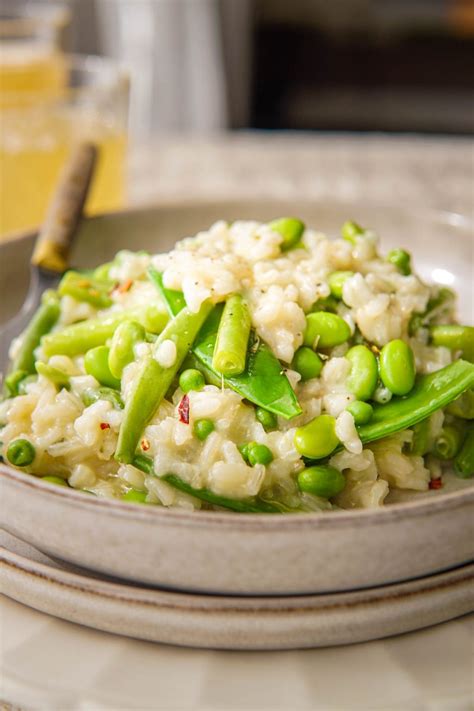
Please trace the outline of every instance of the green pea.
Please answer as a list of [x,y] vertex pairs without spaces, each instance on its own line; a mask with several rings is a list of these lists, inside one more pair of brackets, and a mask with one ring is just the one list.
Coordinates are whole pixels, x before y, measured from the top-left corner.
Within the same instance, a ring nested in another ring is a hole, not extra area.
[[356,425],[360,425],[367,424],[371,419],[373,414],[373,410],[372,406],[368,403],[360,400],[355,400],[347,406],[346,410],[353,416]]
[[102,385],[112,388],[119,389],[120,387],[120,380],[114,377],[111,372],[109,366],[109,354],[110,350],[107,346],[101,345],[87,351],[84,357],[84,367],[87,373],[92,376]]
[[183,371],[179,378],[179,385],[183,392],[186,393],[193,390],[199,391],[204,387],[205,383],[204,377],[200,371],[194,368],[190,368]]
[[350,242],[355,245],[357,237],[362,235],[364,233],[364,229],[354,221],[346,221],[343,225],[341,229],[341,234],[344,239]]
[[411,274],[411,257],[409,253],[402,249],[398,248],[389,252],[387,256],[387,260],[396,266],[399,271],[402,275],[406,276]]
[[351,333],[349,325],[338,315],[320,311],[322,312],[311,313],[306,316],[306,327],[303,338],[303,342],[305,346],[313,347],[327,348],[339,345],[347,341],[350,337]]
[[212,420],[203,418],[195,421],[193,428],[193,433],[199,440],[204,441],[211,433],[215,429],[214,424]]
[[325,498],[331,498],[337,495],[344,489],[346,482],[344,475],[337,468],[327,465],[317,465],[304,469],[299,473],[297,478],[298,486],[301,491]]
[[66,480],[58,476],[50,475],[41,477],[41,481],[45,481],[59,486],[67,487],[68,489],[68,484]]
[[405,342],[400,339],[395,339],[386,344],[382,349],[380,356],[380,376],[384,385],[395,395],[406,395],[411,391],[414,385],[416,373],[414,357],[412,349]]
[[291,367],[301,375],[302,381],[305,381],[319,376],[323,366],[323,362],[319,355],[310,348],[306,346],[303,346],[296,351]]
[[328,282],[331,292],[334,297],[338,299],[342,299],[343,286],[346,280],[353,276],[355,272],[349,271],[336,271],[328,276]]
[[269,465],[273,460],[273,455],[270,449],[265,445],[254,442],[248,443],[248,461],[251,466],[255,466],[256,464]]
[[277,418],[275,414],[261,407],[257,407],[255,413],[257,419],[262,425],[266,430],[272,429],[277,426]]
[[316,417],[308,423],[297,429],[294,436],[294,443],[297,450],[301,455],[311,459],[319,459],[327,456],[332,453],[339,443],[335,430],[336,421],[334,417],[325,414]]
[[246,443],[242,444],[237,446],[239,447],[237,447],[241,454],[244,461],[248,463],[248,461],[249,443]]
[[356,396],[357,400],[366,401],[372,397],[377,385],[378,377],[378,372],[377,359],[371,350],[366,345],[356,345],[349,349],[345,357],[351,362],[351,370],[347,380],[347,388]]
[[298,244],[304,232],[305,226],[303,222],[296,218],[280,218],[269,223],[269,227],[275,232],[279,233],[284,238],[280,245],[280,249],[283,251],[288,251]]
[[12,440],[8,446],[6,456],[9,462],[15,466],[20,467],[24,467],[30,465],[34,460],[36,453],[34,446],[29,440],[22,438],[17,438],[19,439]]
[[146,502],[147,493],[132,488],[129,491],[122,495],[121,500],[127,502],[134,503],[145,504]]
[[117,378],[121,378],[124,368],[135,359],[134,347],[138,342],[145,341],[146,337],[146,333],[144,327],[136,321],[125,321],[117,327],[112,338],[108,360],[109,369],[113,377]]

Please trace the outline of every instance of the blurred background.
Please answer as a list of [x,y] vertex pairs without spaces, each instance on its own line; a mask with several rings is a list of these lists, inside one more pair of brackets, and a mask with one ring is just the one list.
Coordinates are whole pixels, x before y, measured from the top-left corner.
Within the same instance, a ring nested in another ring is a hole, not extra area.
[[[259,148],[264,146],[269,134],[276,131],[281,145],[292,132],[309,132],[315,137],[345,135],[370,137],[376,132],[443,137],[472,136],[474,127],[474,0],[213,0],[0,0],[0,145],[1,151],[0,234],[38,224],[60,167],[73,142],[85,137],[95,140],[101,148],[101,164],[88,207],[91,212],[117,208],[137,191],[132,166],[139,160],[140,196],[157,197],[144,177],[155,162],[161,168],[152,180],[173,182],[173,175],[181,164],[180,180],[186,184],[184,165],[191,165],[194,157],[180,149],[194,140],[201,170],[220,140],[239,141],[244,129],[259,132]],[[244,143],[238,157],[228,154],[244,171],[244,150],[252,151],[256,143]],[[127,145],[131,159],[132,179],[127,192],[125,181]],[[221,166],[220,182],[226,178]],[[275,155],[270,150],[262,159]]]

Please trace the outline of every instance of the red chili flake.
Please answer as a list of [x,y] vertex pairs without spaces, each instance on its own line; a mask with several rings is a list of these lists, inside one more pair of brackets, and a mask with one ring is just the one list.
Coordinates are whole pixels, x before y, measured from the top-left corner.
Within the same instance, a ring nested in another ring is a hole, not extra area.
[[186,393],[181,400],[178,406],[179,419],[183,424],[189,424],[189,420],[190,408],[189,398]]
[[119,288],[120,284],[119,282],[115,282],[111,289],[108,292],[108,294],[109,296],[113,294],[113,292],[117,290]]
[[443,487],[442,479],[440,478],[436,478],[438,479],[431,479],[429,483],[429,488],[434,490],[435,489],[439,489]]
[[110,424],[105,422],[101,422],[100,425],[101,430],[105,430],[110,429]]
[[141,442],[141,449],[144,451],[148,451],[150,448],[150,443],[147,438],[143,438]]
[[118,288],[119,293],[125,293],[129,291],[133,283],[133,279],[127,279],[126,281],[121,284]]

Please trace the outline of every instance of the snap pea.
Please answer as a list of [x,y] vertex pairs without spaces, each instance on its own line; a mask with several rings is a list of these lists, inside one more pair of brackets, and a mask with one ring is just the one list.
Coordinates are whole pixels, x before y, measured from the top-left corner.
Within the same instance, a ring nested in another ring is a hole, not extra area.
[[355,245],[357,236],[358,237],[364,234],[364,229],[354,221],[346,221],[343,225],[341,229],[341,234],[344,239],[350,242]]
[[173,317],[180,311],[186,307],[186,302],[184,296],[181,291],[169,289],[164,286],[162,274],[157,271],[154,267],[150,266],[148,269],[148,276],[163,298],[163,300],[170,316]]
[[342,299],[342,294],[343,288],[345,281],[354,275],[354,272],[350,271],[335,271],[329,275],[328,279],[328,283],[332,296],[338,299]]
[[[203,324],[213,307],[209,302],[204,302],[197,313],[192,313],[188,309],[184,309],[170,321],[153,346],[153,355],[147,356],[141,364],[137,373],[132,381],[131,390],[125,406],[124,416],[120,429],[115,456],[118,461],[128,464],[132,461],[141,433],[161,402],[182,364]],[[176,346],[176,358],[174,364],[169,367],[161,366],[153,356],[165,340],[172,340]]]
[[179,381],[179,385],[183,392],[187,393],[193,390],[198,391],[202,389],[205,384],[205,380],[203,375],[198,369],[192,368],[187,368],[180,374]]
[[381,350],[379,363],[381,380],[386,387],[395,395],[407,395],[411,390],[415,382],[416,372],[413,352],[409,345],[400,339],[394,339],[385,345]]
[[[268,346],[251,332],[249,344],[246,370],[242,374],[235,376],[224,376],[225,384],[251,402],[287,419],[301,414],[301,410],[295,394],[280,364]],[[223,305],[217,305],[205,323],[194,343],[192,351],[206,377],[206,381],[220,383],[220,375],[212,368],[212,359]],[[174,315],[180,312],[184,299],[180,292],[165,289],[160,275],[149,270],[150,277],[165,301],[170,312]]]
[[447,406],[446,412],[462,419],[469,420],[474,419],[474,390],[468,390],[462,394],[462,395]]
[[419,376],[409,395],[402,397],[394,397],[389,403],[382,405],[374,404],[372,418],[369,423],[358,427],[359,436],[364,443],[376,440],[412,426],[426,418],[437,410],[443,408],[458,397],[463,392],[474,386],[474,365],[463,360],[459,360],[433,373]]
[[[207,503],[224,508],[243,513],[279,513],[281,509],[277,506],[259,499],[238,500],[220,496],[205,488],[198,489],[193,487],[174,474],[166,474],[158,478],[165,481],[175,488],[184,492]],[[150,475],[159,476],[154,472],[153,463],[150,457],[143,455],[136,455],[132,462],[135,467]]]
[[433,453],[440,459],[447,460],[453,459],[459,452],[463,443],[465,432],[465,428],[457,426],[453,424],[448,424],[443,427],[442,431],[435,441]]
[[397,248],[389,252],[387,256],[387,261],[395,265],[399,271],[402,275],[407,276],[411,274],[411,257],[409,253],[403,249]]
[[278,233],[284,238],[280,245],[280,249],[283,251],[287,251],[297,246],[300,241],[305,229],[304,223],[300,220],[296,218],[279,218],[267,224],[273,231]]
[[365,401],[371,399],[377,386],[378,376],[378,369],[377,360],[373,352],[366,345],[356,345],[349,349],[345,356],[351,362],[351,370],[347,380],[348,389],[356,396],[357,400]]
[[463,358],[472,362],[474,361],[474,327],[458,325],[434,325],[430,327],[430,333],[431,341],[434,346],[444,346],[450,349],[462,351]]
[[275,414],[261,407],[257,407],[255,411],[256,418],[262,425],[266,430],[271,430],[277,426],[277,418]]
[[124,368],[134,360],[134,346],[138,343],[146,340],[146,333],[144,327],[138,321],[124,321],[117,326],[112,338],[108,359],[108,366],[113,377],[121,379]]
[[239,375],[245,370],[247,350],[251,326],[250,313],[247,305],[239,294],[234,294],[226,300],[220,321],[213,355],[212,366],[214,370],[225,376]]
[[52,366],[48,363],[36,361],[35,366],[37,373],[45,377],[60,389],[63,388],[69,389],[70,385],[70,376],[66,373],[57,368]]
[[62,486],[68,488],[69,488],[69,486],[66,480],[60,477],[52,475],[47,475],[49,476],[45,476],[41,477],[41,481],[45,481],[55,485]]
[[365,424],[369,422],[372,416],[373,412],[373,408],[369,403],[359,400],[355,400],[346,407],[346,409],[353,417],[356,425],[360,425]]
[[193,433],[200,441],[204,441],[211,433],[215,429],[214,424],[210,419],[203,418],[195,421],[193,428]]
[[24,467],[32,464],[36,455],[36,451],[33,445],[29,440],[22,438],[18,438],[11,441],[7,447],[6,456],[8,461],[15,466],[20,467]]
[[101,345],[87,351],[84,357],[84,366],[86,373],[93,376],[101,385],[111,388],[120,389],[120,380],[114,377],[111,372],[109,366],[109,356],[110,350],[107,346]]
[[337,495],[345,488],[346,482],[345,476],[337,469],[329,465],[316,465],[304,469],[298,474],[297,479],[298,486],[301,491],[309,493],[313,495],[329,499]]
[[474,425],[471,424],[468,429],[463,445],[454,460],[454,469],[457,476],[461,478],[471,478],[474,474]]
[[39,345],[42,338],[51,330],[58,320],[60,313],[59,301],[56,293],[48,289],[43,295],[41,304],[27,327],[22,335],[20,348],[11,365],[11,371],[23,370],[30,374],[35,372],[34,366],[35,362],[34,351]]
[[86,407],[87,407],[101,399],[108,401],[112,404],[114,408],[119,410],[124,408],[124,403],[118,391],[114,389],[106,387],[101,387],[96,389],[89,388],[84,391],[81,396],[82,401]]
[[336,419],[328,414],[324,414],[316,417],[308,423],[297,429],[294,436],[294,443],[297,450],[301,455],[310,459],[320,459],[329,455],[335,450],[339,443],[335,430]]
[[306,316],[306,328],[303,337],[303,341],[304,345],[314,348],[329,348],[346,342],[350,337],[351,333],[349,325],[339,315],[321,311],[319,312],[311,313]]
[[79,301],[88,303],[97,308],[108,308],[113,302],[109,295],[111,284],[109,281],[102,281],[96,278],[92,278],[83,274],[69,270],[62,278],[58,288],[58,292],[60,296],[68,295]]
[[296,351],[291,367],[300,374],[303,382],[319,376],[323,367],[323,362],[319,355],[309,347],[303,346]]

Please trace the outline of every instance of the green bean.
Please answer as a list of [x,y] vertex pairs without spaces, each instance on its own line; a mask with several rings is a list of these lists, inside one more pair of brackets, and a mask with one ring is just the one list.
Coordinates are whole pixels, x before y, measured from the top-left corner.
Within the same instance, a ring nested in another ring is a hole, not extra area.
[[468,429],[463,445],[454,460],[454,469],[457,476],[461,478],[471,478],[474,474],[474,425],[471,424]]
[[329,499],[337,495],[345,488],[346,482],[345,476],[336,468],[328,465],[316,465],[304,469],[298,474],[297,479],[298,486],[301,491],[309,493],[313,495]]
[[135,359],[134,346],[138,343],[146,340],[146,333],[144,328],[138,321],[124,321],[118,325],[113,335],[110,347],[108,366],[113,377],[120,379],[125,367]]
[[69,488],[69,486],[66,480],[58,476],[50,475],[46,476],[41,477],[41,481],[45,481],[55,485],[61,486]]
[[402,275],[407,276],[411,274],[411,257],[409,253],[403,249],[397,248],[389,252],[386,259],[396,267]]
[[202,389],[205,385],[205,381],[204,377],[201,372],[197,369],[193,368],[188,368],[183,371],[180,375],[179,380],[179,385],[181,389],[185,394],[191,391],[198,391]]
[[429,452],[433,444],[431,432],[431,418],[427,418],[413,426],[413,437],[410,446],[410,453],[417,456],[423,456]]
[[195,421],[193,428],[193,433],[200,441],[204,441],[215,429],[214,424],[210,419],[203,418]]
[[[131,390],[125,407],[123,420],[120,429],[115,457],[119,462],[128,463],[132,462],[141,433],[161,402],[183,362],[204,322],[211,312],[213,305],[205,301],[196,314],[184,308],[175,318],[170,321],[153,346],[153,354],[145,358],[132,382]],[[163,367],[153,356],[165,340],[171,340],[175,343],[177,352],[174,364],[170,367]]]
[[257,407],[255,411],[256,419],[261,423],[265,430],[269,430],[274,429],[277,425],[277,418],[275,414],[261,407]]
[[247,449],[247,455],[248,461],[251,466],[255,466],[257,464],[261,464],[265,466],[269,465],[273,460],[273,456],[272,452],[266,445],[254,442],[249,442]]
[[58,298],[55,292],[49,290],[43,294],[41,304],[27,327],[21,337],[21,343],[19,351],[13,360],[10,371],[21,370],[31,373],[35,372],[34,366],[35,360],[34,352],[40,343],[41,339],[51,330],[59,318],[60,312],[60,308]]
[[462,395],[447,406],[446,412],[462,419],[469,420],[474,419],[474,390],[468,390],[462,394]]
[[19,438],[11,441],[8,446],[6,453],[6,457],[11,464],[18,467],[23,467],[28,466],[33,463],[36,453],[34,446],[29,440],[23,438]]
[[89,388],[84,391],[81,396],[82,401],[86,407],[88,407],[99,400],[105,400],[111,403],[115,409],[119,410],[124,408],[123,400],[117,390],[106,387],[102,387],[95,389]]
[[303,337],[303,341],[304,345],[314,348],[330,348],[341,344],[347,341],[350,337],[351,333],[349,325],[339,316],[335,314],[324,312],[309,313],[306,317],[306,328]]
[[356,396],[357,400],[365,401],[371,399],[377,386],[378,376],[378,367],[376,358],[374,354],[369,348],[364,345],[356,345],[349,349],[345,357],[351,362],[351,370],[347,380],[348,389]]
[[351,271],[335,271],[329,275],[328,280],[328,284],[330,288],[332,296],[338,299],[342,299],[342,295],[344,283],[351,277],[355,274]]
[[268,224],[272,231],[276,232],[283,237],[280,247],[282,251],[287,251],[297,246],[300,241],[305,229],[305,224],[296,218],[281,218],[273,221]]
[[346,221],[343,225],[341,229],[341,234],[344,239],[350,242],[355,246],[356,239],[364,234],[364,229],[354,221]]
[[430,331],[431,341],[434,346],[443,346],[453,350],[462,350],[463,358],[473,363],[474,357],[474,327],[458,325],[435,325],[430,327]]
[[394,339],[385,345],[382,349],[380,355],[380,376],[383,383],[394,395],[407,395],[412,389],[415,382],[416,373],[414,357],[412,349],[402,339]]
[[148,493],[131,488],[126,493],[122,495],[121,500],[131,503],[143,504],[147,503],[146,500],[147,494]]
[[247,351],[251,325],[249,309],[246,303],[238,293],[229,297],[226,302],[219,325],[212,363],[212,368],[219,373],[226,376],[238,375],[245,371]]
[[68,295],[81,302],[85,302],[90,304],[97,308],[101,309],[109,307],[113,302],[109,295],[111,284],[109,281],[102,281],[94,279],[74,271],[68,271],[62,278],[58,288],[58,292],[60,296]]
[[120,380],[114,377],[111,372],[109,366],[109,356],[110,350],[107,346],[98,346],[87,351],[84,358],[84,366],[86,373],[93,376],[100,384],[111,388],[120,389]]
[[454,424],[448,424],[443,427],[442,431],[435,441],[433,453],[440,459],[445,460],[450,460],[456,457],[462,446],[465,434],[465,428]]
[[70,375],[59,369],[41,361],[36,361],[35,366],[37,373],[45,377],[60,389],[63,388],[69,389],[70,385]]
[[355,424],[358,425],[367,424],[370,420],[372,416],[373,412],[373,408],[369,403],[359,400],[355,400],[346,407],[346,410],[353,416]]
[[335,431],[335,418],[327,414],[323,414],[315,418],[308,423],[297,429],[294,436],[294,443],[297,450],[301,455],[311,459],[320,459],[330,455],[339,444],[339,440]]
[[299,373],[303,382],[319,376],[323,367],[323,362],[319,355],[312,350],[312,348],[305,346],[303,346],[296,351],[291,367],[294,370]]
[[28,376],[28,372],[24,370],[17,369],[12,371],[6,376],[4,386],[5,393],[7,397],[16,397],[19,393],[19,387],[21,382]]

